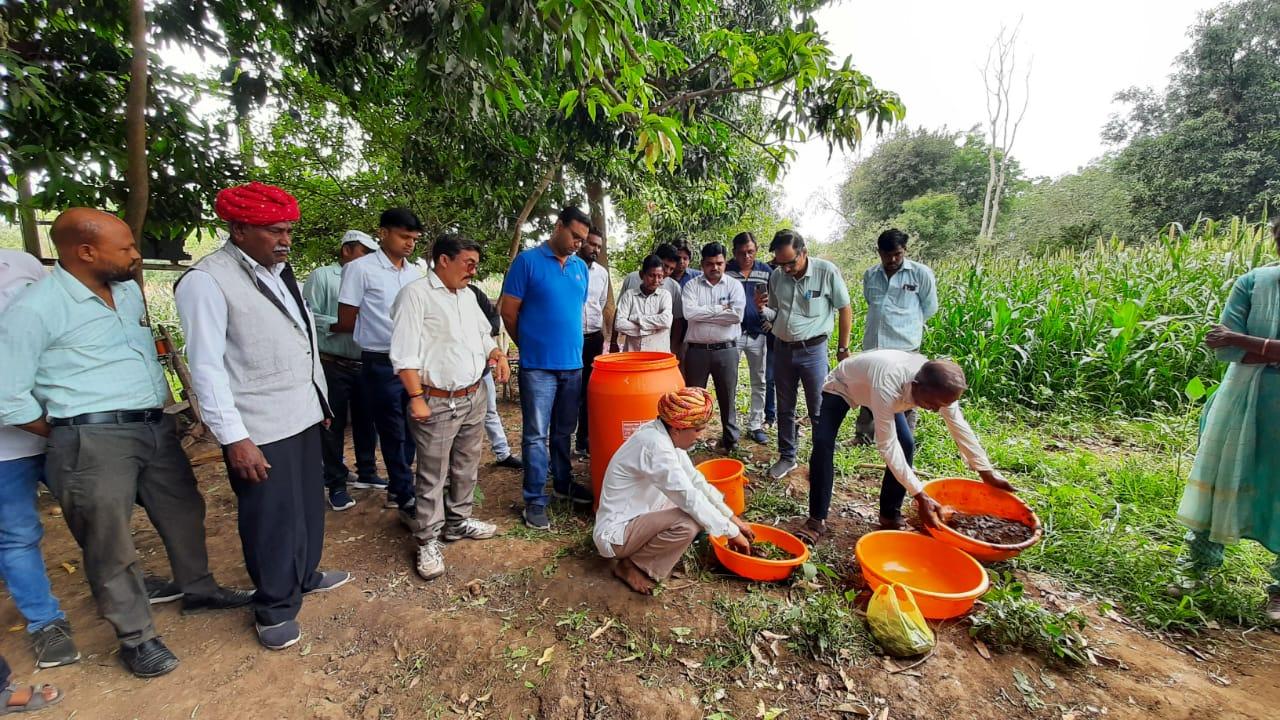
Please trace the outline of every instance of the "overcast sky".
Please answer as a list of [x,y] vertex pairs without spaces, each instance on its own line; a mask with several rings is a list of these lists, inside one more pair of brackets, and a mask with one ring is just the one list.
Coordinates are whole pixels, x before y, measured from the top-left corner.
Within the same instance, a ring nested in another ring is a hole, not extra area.
[[[1190,44],[1186,33],[1200,12],[1221,3],[1202,0],[1077,0],[1070,2],[999,0],[956,2],[952,0],[845,0],[818,13],[820,29],[828,36],[837,57],[852,56],[856,67],[871,76],[877,86],[898,92],[907,107],[906,125],[963,130],[987,120],[981,71],[990,44],[1003,23],[1012,27],[1021,18],[1021,61],[1031,60],[1030,103],[1013,152],[1029,175],[1057,176],[1073,172],[1106,150],[1099,137],[1100,128],[1118,107],[1111,101],[1115,92],[1134,85],[1164,87],[1175,57]],[[838,153],[828,162],[824,142],[811,142],[803,146],[782,183],[787,207],[803,234],[826,241],[838,228],[837,216],[827,208],[852,158]]]

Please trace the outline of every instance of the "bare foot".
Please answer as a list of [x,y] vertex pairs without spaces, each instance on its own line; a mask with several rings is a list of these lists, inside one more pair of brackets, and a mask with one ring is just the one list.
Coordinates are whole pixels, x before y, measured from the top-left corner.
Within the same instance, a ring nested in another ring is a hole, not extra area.
[[650,595],[656,586],[656,582],[651,579],[628,558],[620,561],[614,566],[613,574],[621,580],[634,591],[641,594]]

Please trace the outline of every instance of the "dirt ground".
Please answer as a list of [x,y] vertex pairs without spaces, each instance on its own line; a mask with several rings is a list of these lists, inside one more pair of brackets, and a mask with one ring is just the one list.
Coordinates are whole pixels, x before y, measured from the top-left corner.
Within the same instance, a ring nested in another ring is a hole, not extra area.
[[[112,631],[98,614],[80,570],[81,556],[50,498],[42,497],[47,565],[84,657],[79,664],[35,673],[19,615],[7,597],[0,598],[0,649],[21,679],[56,683],[67,692],[65,702],[35,717],[96,719],[301,718],[546,718],[572,720],[591,718],[953,718],[1276,718],[1280,705],[1280,634],[1273,630],[1226,629],[1192,640],[1150,637],[1114,615],[1090,614],[1089,637],[1110,661],[1080,670],[1062,670],[1028,655],[979,655],[962,620],[941,625],[936,653],[917,667],[873,657],[836,667],[802,659],[786,650],[750,667],[723,671],[702,666],[708,646],[724,629],[711,604],[717,597],[741,595],[749,584],[721,573],[699,581],[678,578],[657,598],[638,597],[616,582],[590,547],[587,521],[557,509],[557,533],[540,537],[524,531],[518,520],[520,473],[484,466],[478,517],[497,523],[505,532],[492,541],[456,543],[446,548],[447,574],[425,583],[412,570],[412,542],[377,494],[356,490],[357,507],[329,515],[323,568],[351,570],[357,579],[336,592],[307,598],[300,617],[305,637],[297,646],[275,654],[257,644],[247,609],[183,616],[177,603],[155,607],[155,624],[182,664],[168,676],[142,682],[121,667]],[[196,467],[208,503],[207,534],[214,573],[221,583],[249,587],[235,525],[235,503],[217,460]],[[838,496],[833,543],[851,559],[853,541],[868,529],[872,505],[847,490]],[[163,545],[139,511],[135,539],[147,571],[169,575]],[[1081,605],[1084,600],[1044,578],[1023,578],[1048,604]],[[504,402],[510,437],[518,445],[517,408]],[[770,449],[747,442],[745,449],[764,462]],[[791,483],[802,494],[806,478],[800,469]],[[870,473],[858,482],[874,488],[879,480]]]

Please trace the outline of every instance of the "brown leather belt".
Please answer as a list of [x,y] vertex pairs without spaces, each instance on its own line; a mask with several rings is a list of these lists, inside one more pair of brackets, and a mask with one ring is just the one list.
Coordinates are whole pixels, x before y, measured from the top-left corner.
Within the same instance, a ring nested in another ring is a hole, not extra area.
[[430,397],[451,398],[455,398],[464,397],[477,391],[483,381],[478,381],[469,386],[458,390],[450,391],[427,386],[424,389],[424,393]]

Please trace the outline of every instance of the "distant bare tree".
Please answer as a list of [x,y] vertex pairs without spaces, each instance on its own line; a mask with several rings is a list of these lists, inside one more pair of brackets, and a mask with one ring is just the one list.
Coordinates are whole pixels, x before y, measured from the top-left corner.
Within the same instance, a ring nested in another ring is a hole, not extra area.
[[988,147],[989,176],[983,206],[983,216],[979,235],[981,239],[990,240],[994,234],[1013,146],[1020,125],[1025,115],[1029,100],[1030,63],[1024,76],[1021,107],[1014,116],[1013,86],[1017,69],[1017,42],[1021,21],[1011,31],[1003,25],[990,47],[985,65],[982,72],[986,93],[988,117],[987,132],[989,136]]

